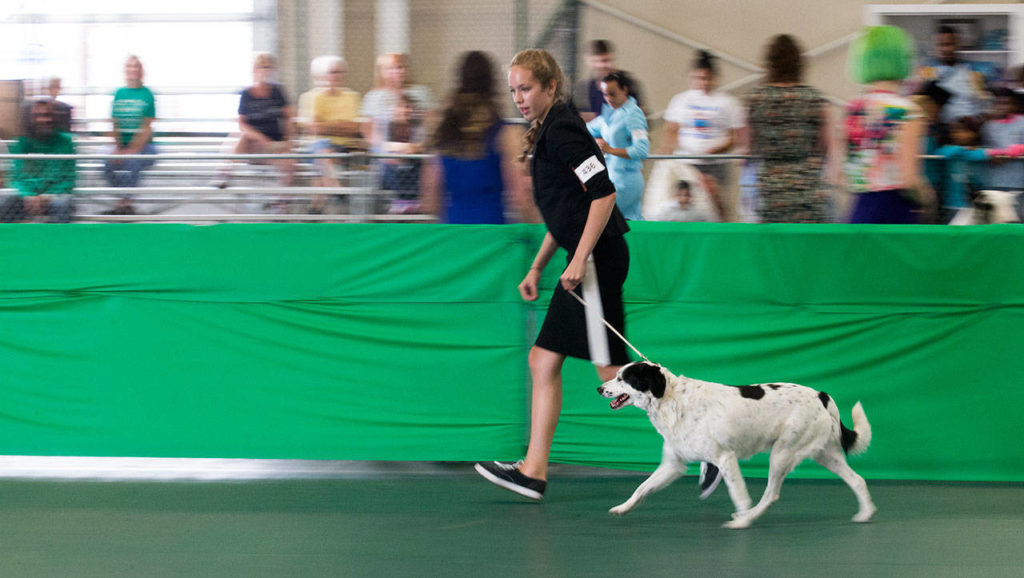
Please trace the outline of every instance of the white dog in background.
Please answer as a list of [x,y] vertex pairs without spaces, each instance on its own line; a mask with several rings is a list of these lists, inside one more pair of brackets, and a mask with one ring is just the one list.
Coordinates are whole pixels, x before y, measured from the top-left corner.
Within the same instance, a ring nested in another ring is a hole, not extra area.
[[[736,511],[725,527],[737,529],[747,527],[777,499],[783,479],[804,459],[811,458],[839,476],[851,487],[859,502],[859,510],[852,520],[856,522],[868,522],[876,511],[864,480],[847,465],[844,453],[857,454],[866,450],[871,440],[871,427],[859,401],[853,408],[853,431],[841,424],[838,408],[827,394],[797,384],[775,383],[734,387],[674,375],[659,365],[639,361],[624,366],[614,378],[597,389],[603,397],[612,398],[611,409],[633,405],[646,411],[653,425],[664,439],[661,463],[626,502],[610,510],[611,514],[622,515],[633,509],[649,494],[665,487],[684,473],[688,462],[710,462],[719,467]],[[753,507],[737,461],[770,450],[769,475],[766,489],[759,503]]]
[[1021,223],[1017,210],[1017,198],[1021,193],[1016,191],[982,190],[980,191],[971,191],[971,202],[970,206],[960,209],[951,220],[950,225],[1002,224],[1007,223]]

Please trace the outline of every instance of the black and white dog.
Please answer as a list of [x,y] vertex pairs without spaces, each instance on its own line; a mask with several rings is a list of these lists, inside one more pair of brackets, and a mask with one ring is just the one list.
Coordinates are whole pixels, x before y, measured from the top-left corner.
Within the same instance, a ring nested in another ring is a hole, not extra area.
[[[646,362],[636,362],[622,367],[616,377],[597,388],[601,396],[614,399],[609,406],[616,410],[629,405],[645,410],[654,426],[664,439],[661,463],[626,502],[611,509],[610,514],[621,515],[633,509],[649,494],[665,487],[684,473],[688,462],[711,462],[719,467],[736,510],[726,528],[746,528],[777,499],[783,479],[804,459],[811,458],[842,478],[856,494],[860,509],[852,521],[868,522],[876,511],[864,480],[847,465],[844,453],[856,454],[866,450],[871,440],[871,427],[859,401],[853,408],[853,431],[841,424],[838,409],[828,394],[804,386],[787,383],[774,383],[736,387],[676,376],[661,366]],[[766,489],[759,503],[753,507],[737,461],[770,450],[769,475]]]

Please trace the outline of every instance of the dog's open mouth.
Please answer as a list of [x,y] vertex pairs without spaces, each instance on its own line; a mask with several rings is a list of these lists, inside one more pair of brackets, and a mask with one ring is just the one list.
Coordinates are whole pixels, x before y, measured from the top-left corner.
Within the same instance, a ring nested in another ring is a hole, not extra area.
[[615,410],[619,409],[625,405],[629,399],[629,395],[624,393],[616,397],[610,404],[611,409]]

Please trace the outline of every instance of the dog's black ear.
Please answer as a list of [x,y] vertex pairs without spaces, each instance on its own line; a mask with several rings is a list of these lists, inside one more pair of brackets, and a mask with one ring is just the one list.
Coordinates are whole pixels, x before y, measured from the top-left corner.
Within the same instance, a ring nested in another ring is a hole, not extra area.
[[636,390],[643,392],[649,392],[657,398],[663,397],[667,384],[666,379],[659,366],[650,363],[640,362],[632,365],[623,372],[623,380]]

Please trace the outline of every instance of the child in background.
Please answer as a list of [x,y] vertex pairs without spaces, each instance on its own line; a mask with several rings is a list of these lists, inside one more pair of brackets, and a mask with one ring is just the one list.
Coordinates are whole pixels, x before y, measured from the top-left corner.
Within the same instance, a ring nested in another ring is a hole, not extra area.
[[[949,143],[949,126],[941,121],[942,110],[951,97],[951,93],[942,88],[934,81],[930,81],[921,86],[911,99],[925,113],[927,128],[922,144],[923,154],[931,156],[936,155],[939,148]],[[940,206],[945,204],[948,178],[947,163],[944,159],[925,159],[924,164],[924,172],[926,177],[936,194]]]
[[996,103],[993,111],[994,115],[983,127],[981,133],[982,144],[989,149],[990,163],[985,188],[1006,191],[1024,189],[1024,161],[1019,159],[1019,145],[1024,145],[1024,118],[1017,106],[1017,100],[1012,89],[1002,88],[996,90]]
[[[421,163],[420,159],[384,159],[381,178],[381,189],[394,192],[389,210],[390,214],[405,214],[418,212],[419,182]],[[420,120],[412,100],[408,95],[402,94],[395,105],[387,127],[387,139],[382,146],[382,153],[409,155],[421,153],[423,149],[423,137]]]
[[941,222],[948,223],[955,213],[961,209],[970,206],[970,191],[983,189],[985,182],[987,152],[980,147],[980,134],[970,127],[969,123],[961,120],[949,124],[950,139],[951,143],[940,147],[935,153],[944,157],[946,162],[945,195],[942,200],[941,213]]

